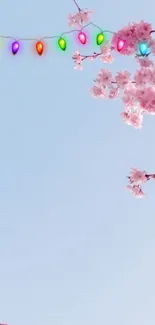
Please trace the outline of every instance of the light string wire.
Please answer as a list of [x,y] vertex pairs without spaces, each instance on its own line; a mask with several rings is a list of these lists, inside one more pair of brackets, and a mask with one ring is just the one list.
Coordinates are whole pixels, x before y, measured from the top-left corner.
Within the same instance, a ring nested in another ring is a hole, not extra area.
[[64,32],[58,36],[57,35],[53,36],[45,36],[41,38],[37,39],[38,38],[17,38],[16,36],[16,38],[12,36],[7,36],[1,35],[0,38],[5,40],[6,39],[10,39],[16,41],[36,41],[40,40],[40,41],[48,39],[58,39],[64,36],[64,35],[71,34],[77,32],[81,32],[86,28],[91,25],[95,27],[99,30],[100,30],[101,33],[110,33],[114,35],[115,34],[117,33],[109,30],[103,30],[98,26],[91,21],[80,29],[75,29],[68,31]]

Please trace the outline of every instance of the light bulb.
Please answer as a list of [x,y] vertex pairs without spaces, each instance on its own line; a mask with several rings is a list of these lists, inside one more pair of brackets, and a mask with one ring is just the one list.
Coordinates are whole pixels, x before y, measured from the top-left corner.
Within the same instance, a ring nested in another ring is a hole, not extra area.
[[40,41],[36,43],[36,49],[37,53],[41,56],[42,55],[44,50],[44,46],[42,42]]
[[125,45],[125,41],[123,40],[118,40],[117,45],[117,49],[119,52],[123,49]]
[[139,50],[141,55],[144,56],[147,54],[148,50],[148,45],[144,42],[143,42],[139,44]]
[[65,51],[66,49],[66,43],[65,39],[61,38],[59,38],[58,43],[58,44],[61,49],[61,50]]
[[81,31],[78,35],[78,38],[81,43],[82,44],[86,44],[86,34],[82,32]]
[[15,55],[16,55],[18,51],[20,46],[18,42],[16,41],[15,40],[12,44],[12,54]]
[[97,45],[101,45],[103,43],[104,39],[105,38],[103,33],[99,33],[96,38],[96,41]]

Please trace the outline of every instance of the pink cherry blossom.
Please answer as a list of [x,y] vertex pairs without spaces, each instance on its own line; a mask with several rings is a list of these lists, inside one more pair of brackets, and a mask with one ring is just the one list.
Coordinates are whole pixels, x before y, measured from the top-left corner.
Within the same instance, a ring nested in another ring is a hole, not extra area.
[[145,87],[143,95],[139,98],[138,99],[141,106],[144,111],[148,114],[154,115],[155,113],[155,88],[151,87]]
[[82,64],[83,59],[82,56],[81,56],[79,51],[76,51],[74,55],[73,54],[72,58],[74,61],[76,65],[74,68],[75,69],[82,70],[83,69]]
[[145,196],[145,195],[140,186],[139,185],[135,185],[131,186],[133,185],[129,185],[126,187],[129,191],[129,193],[130,191],[132,195],[137,198],[144,198]]
[[78,29],[81,28],[82,23],[83,24],[87,24],[89,22],[90,18],[91,17],[89,17],[92,12],[93,14],[93,11],[84,11],[80,10],[79,12],[73,15],[69,14],[68,17],[68,23],[69,27],[72,27],[73,26]]
[[132,168],[130,172],[130,175],[129,180],[131,184],[134,183],[136,184],[134,185],[140,185],[147,182],[147,178],[146,175],[147,175],[146,171],[142,171],[135,168]]
[[144,68],[145,67],[149,67],[153,66],[153,62],[152,61],[147,58],[149,57],[145,58],[137,58],[137,62],[141,65],[140,66]]
[[111,54],[107,54],[109,55],[102,56],[99,58],[103,61],[101,62],[108,63],[112,63],[113,61],[113,56],[112,58]]
[[151,179],[155,179],[155,174],[147,174],[146,171],[144,171],[134,168],[132,168],[130,172],[130,176],[127,177],[129,181],[129,186],[128,184],[127,188],[131,193],[133,195],[136,197],[141,198],[145,196],[145,195],[141,187],[142,185]]
[[131,103],[125,105],[125,111],[128,115],[129,123],[125,122],[128,124],[134,126],[132,127],[140,128],[142,127],[143,119],[143,114],[144,112],[142,108],[138,102],[138,101],[135,100],[135,102],[131,104]]
[[101,69],[96,79],[96,84],[104,86],[110,85],[112,80],[112,75],[110,71],[103,69]]
[[82,71],[83,69],[83,67],[81,63],[77,63],[79,64],[75,64],[77,65],[73,68],[76,70]]
[[130,80],[130,73],[127,71],[121,71],[123,72],[118,72],[116,76],[115,75],[115,79],[117,83],[120,88],[123,88],[129,84]]
[[120,90],[118,86],[116,87],[115,88],[112,84],[108,87],[109,89],[109,93],[108,98],[111,99],[117,98],[119,95]]
[[135,84],[129,84],[124,90],[124,94],[122,98],[123,102],[126,106],[128,105],[133,106],[135,104],[136,98],[136,88]]
[[80,13],[81,19],[81,23],[83,24],[87,24],[90,20],[90,15],[94,12],[90,10],[86,11],[83,12],[82,10]]
[[101,61],[105,63],[112,63],[113,59],[112,55],[111,54],[111,50],[112,50],[110,45],[106,42],[105,41],[104,45],[101,46],[101,50],[100,57]]
[[141,21],[138,25],[137,23],[136,30],[136,35],[138,39],[138,40],[142,41],[146,41],[150,39],[151,37],[150,33],[152,29],[152,28],[151,24],[147,23],[148,22]]
[[81,27],[81,20],[79,14],[71,15],[70,13],[68,16],[68,23],[69,27],[73,27],[73,26],[78,29],[82,28]]
[[152,76],[152,72],[150,68],[144,67],[142,68],[135,73],[134,80],[136,82],[136,86],[141,86],[142,84],[142,86],[147,83],[151,82]]
[[133,126],[134,128],[139,129],[142,127],[143,119],[143,115],[136,112],[135,113],[131,112],[123,112],[122,111],[121,116],[125,123],[129,125],[129,126]]
[[72,57],[72,58],[76,64],[78,64],[82,62],[82,57],[79,51],[77,50],[73,56]]
[[145,95],[146,91],[147,90],[143,87],[144,88],[137,88],[136,91],[135,97],[138,102],[139,100],[140,99]]
[[106,98],[106,93],[104,88],[102,87],[93,86],[90,90],[92,95],[92,97],[97,98]]
[[110,54],[111,50],[111,46],[107,43],[104,43],[104,45],[101,45],[101,54],[106,55]]

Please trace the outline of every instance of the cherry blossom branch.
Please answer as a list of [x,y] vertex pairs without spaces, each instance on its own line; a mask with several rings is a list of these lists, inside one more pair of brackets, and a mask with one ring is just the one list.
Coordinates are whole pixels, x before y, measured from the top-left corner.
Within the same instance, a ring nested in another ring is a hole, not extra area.
[[[109,45],[105,45],[102,49],[101,47],[101,52],[97,53],[95,52],[91,55],[81,55],[79,51],[76,51],[74,55],[73,54],[72,58],[74,61],[76,65],[75,69],[81,69],[82,67],[82,62],[87,59],[93,60],[100,56],[100,57],[103,56],[103,61],[106,62],[110,62],[108,63],[112,62],[112,55],[111,57],[110,52],[114,50],[114,47],[109,47]],[[107,61],[104,61],[105,60]]]
[[[77,50],[76,52],[72,57],[75,63],[79,65],[79,59],[81,63],[81,65],[83,61],[87,59],[94,60],[98,57],[103,56],[103,62],[110,63],[112,62],[112,58],[110,54],[114,49],[115,51],[115,47],[105,44],[102,48],[101,52],[98,53],[94,52],[94,53],[90,55],[86,55],[80,54]],[[152,53],[150,52],[145,55],[141,55],[137,54],[136,53],[135,58],[148,58],[148,56]],[[110,59],[110,61],[107,60],[107,57],[111,58]]]
[[[119,96],[120,90],[124,91],[122,99],[125,106],[125,111],[120,114],[126,124],[131,125],[136,128],[140,128],[142,125],[144,113],[155,115],[155,64],[150,60],[148,58],[150,54],[155,55],[155,40],[152,39],[150,35],[155,32],[151,27],[151,24],[142,21],[139,23],[131,23],[117,32],[118,33],[113,33],[113,37],[110,46],[105,43],[101,48],[101,52],[97,53],[95,52],[91,55],[81,55],[77,50],[72,57],[76,65],[76,69],[82,70],[82,62],[87,59],[93,60],[99,57],[105,63],[111,63],[113,59],[110,52],[117,48],[118,40],[125,40],[126,46],[121,50],[121,54],[128,56],[135,54],[135,56],[140,65],[140,69],[135,74],[132,81],[128,71],[118,72],[114,79],[111,72],[102,68],[95,81],[94,79],[95,84],[92,89],[90,89],[92,96],[96,98],[107,98],[106,90],[109,90],[108,98],[113,99]],[[145,195],[142,189],[142,185],[151,179],[155,180],[155,173],[149,174],[144,171],[142,171],[132,168],[129,176],[127,176],[129,182],[127,189],[136,197],[141,198],[145,196]],[[75,0],[73,0],[79,12],[73,16],[70,14],[69,21],[69,25],[77,25],[79,26],[85,22],[89,21],[89,15],[91,11],[84,12],[80,8]],[[137,46],[139,46],[139,42],[144,40],[150,45],[150,51],[143,55],[137,53]],[[95,25],[91,22],[90,24]]]
[[95,59],[103,54],[101,53],[103,52],[97,53],[95,52],[91,55],[81,55],[82,61],[83,61],[87,59],[91,59],[91,60]]

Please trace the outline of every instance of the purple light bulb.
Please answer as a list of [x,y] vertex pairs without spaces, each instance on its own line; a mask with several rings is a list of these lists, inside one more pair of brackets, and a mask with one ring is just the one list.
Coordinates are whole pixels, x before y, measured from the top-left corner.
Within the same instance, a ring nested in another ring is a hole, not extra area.
[[16,40],[14,43],[13,41],[12,48],[12,53],[13,55],[17,54],[17,53],[19,49],[19,44]]

